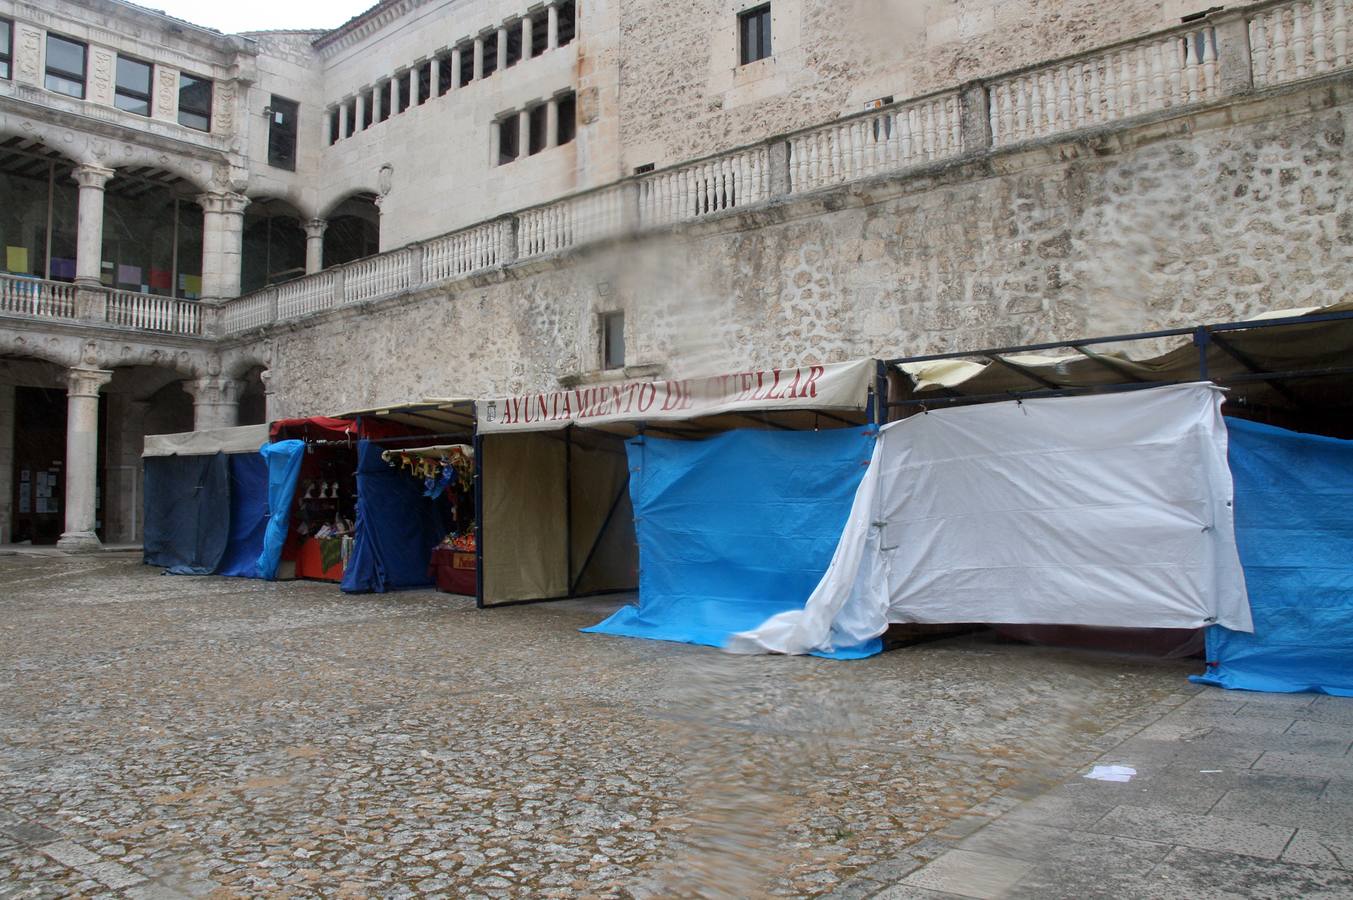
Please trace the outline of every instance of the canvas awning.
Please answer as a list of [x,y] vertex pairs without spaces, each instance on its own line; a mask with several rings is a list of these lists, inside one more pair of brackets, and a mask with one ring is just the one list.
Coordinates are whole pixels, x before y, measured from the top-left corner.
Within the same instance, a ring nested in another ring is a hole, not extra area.
[[477,401],[476,410],[479,432],[490,433],[556,430],[572,425],[595,428],[647,422],[670,422],[725,415],[789,412],[861,411],[866,410],[877,367],[871,358],[849,362],[730,373],[681,379],[621,382]]
[[146,436],[142,457],[213,455],[219,452],[229,454],[255,452],[269,439],[268,425],[250,425],[180,433]]
[[374,407],[342,413],[341,417],[350,419],[377,420],[423,430],[432,434],[471,434],[475,426],[474,401],[470,399],[428,399]]

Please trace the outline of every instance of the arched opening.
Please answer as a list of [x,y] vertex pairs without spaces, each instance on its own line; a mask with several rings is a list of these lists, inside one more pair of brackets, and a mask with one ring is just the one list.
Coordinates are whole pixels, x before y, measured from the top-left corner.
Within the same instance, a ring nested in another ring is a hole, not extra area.
[[324,236],[324,267],[338,265],[379,253],[380,214],[373,194],[364,193],[348,197],[333,208],[327,218],[327,226]]
[[132,292],[195,299],[201,295],[203,211],[194,198],[197,189],[178,176],[164,170],[143,167],[118,171],[105,187],[103,239],[100,278],[105,286]]
[[78,189],[72,178],[73,162],[39,142],[20,137],[0,138],[0,247],[4,247],[0,263],[9,275],[70,282],[74,280],[77,234]]
[[260,365],[248,369],[241,378],[242,384],[237,411],[237,421],[240,426],[263,424],[267,422],[266,397],[262,375],[266,368]]
[[245,211],[242,253],[241,290],[245,293],[305,275],[306,236],[300,212],[285,200],[273,198],[254,198]]

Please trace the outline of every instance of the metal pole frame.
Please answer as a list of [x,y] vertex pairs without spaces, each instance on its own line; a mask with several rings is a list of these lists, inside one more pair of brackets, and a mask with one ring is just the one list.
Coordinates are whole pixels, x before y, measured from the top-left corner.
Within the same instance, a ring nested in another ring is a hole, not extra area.
[[483,552],[484,548],[483,481],[484,466],[483,437],[476,428],[473,438],[474,462],[475,542],[476,586],[476,609],[485,609],[484,596]]

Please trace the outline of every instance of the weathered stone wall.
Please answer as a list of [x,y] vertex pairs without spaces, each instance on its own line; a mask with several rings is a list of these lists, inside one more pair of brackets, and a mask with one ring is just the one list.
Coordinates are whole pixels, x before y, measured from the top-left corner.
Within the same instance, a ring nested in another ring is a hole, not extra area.
[[429,396],[482,396],[557,385],[557,378],[598,369],[597,313],[615,308],[626,310],[627,363],[659,365],[671,373],[910,354],[1096,335],[1244,318],[1273,309],[1327,304],[1353,298],[1353,207],[1347,192],[1353,85],[1346,81],[1118,132],[964,161],[904,178],[888,178],[691,226],[671,236],[641,238],[625,246],[514,267],[458,289],[369,311],[345,310],[327,321],[292,325],[273,336],[273,389],[285,414],[321,413]]
[[620,131],[625,165],[666,164],[715,152],[826,121],[886,95],[904,99],[1176,25],[1182,16],[1208,7],[1189,0],[1123,0],[1108,7],[1097,0],[772,0],[772,58],[739,67],[736,13],[755,5],[749,0],[691,0],[683,5],[655,0],[627,0],[622,4],[620,93],[623,101]]

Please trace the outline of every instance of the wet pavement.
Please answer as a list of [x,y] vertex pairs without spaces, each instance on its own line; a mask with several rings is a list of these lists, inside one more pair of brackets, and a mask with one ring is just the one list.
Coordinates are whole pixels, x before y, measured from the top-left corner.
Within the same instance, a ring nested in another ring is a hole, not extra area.
[[[1025,835],[1021,853],[966,844],[1029,815],[1027,826],[1087,828],[1102,839],[1152,844],[1153,811],[1141,798],[1075,794],[1084,766],[1132,740],[1152,742],[1151,789],[1180,819],[1162,821],[1164,852],[1133,855],[1146,872],[1163,861],[1213,806],[1244,808],[1253,791],[1296,785],[1312,817],[1327,803],[1349,817],[1348,747],[1335,756],[1353,703],[1312,701],[1283,725],[1291,747],[1238,751],[1214,719],[1256,720],[1224,692],[1192,688],[1184,679],[1197,665],[1022,646],[972,636],[925,643],[859,662],[726,655],[710,649],[577,633],[617,605],[593,600],[476,611],[468,599],[422,591],[352,598],[328,584],[163,576],[128,554],[0,558],[0,896],[651,897],[688,896],[996,896],[1037,872]],[[1242,837],[1267,865],[1301,836],[1295,823]],[[1200,788],[1173,765],[1181,741],[1205,768],[1231,773]],[[991,889],[962,876],[965,854],[1002,872]],[[1303,846],[1322,872],[1342,872],[1351,843],[1331,865],[1317,836]],[[1185,705],[1207,700],[1206,716],[1172,720]],[[1094,895],[1094,882],[1067,880],[1066,896]],[[1249,784],[1230,770],[1242,765],[1266,776]],[[1324,761],[1318,772],[1291,772],[1310,758]],[[1323,876],[1322,890],[1342,890],[1338,877]],[[1213,842],[1209,860],[1236,849]]]

